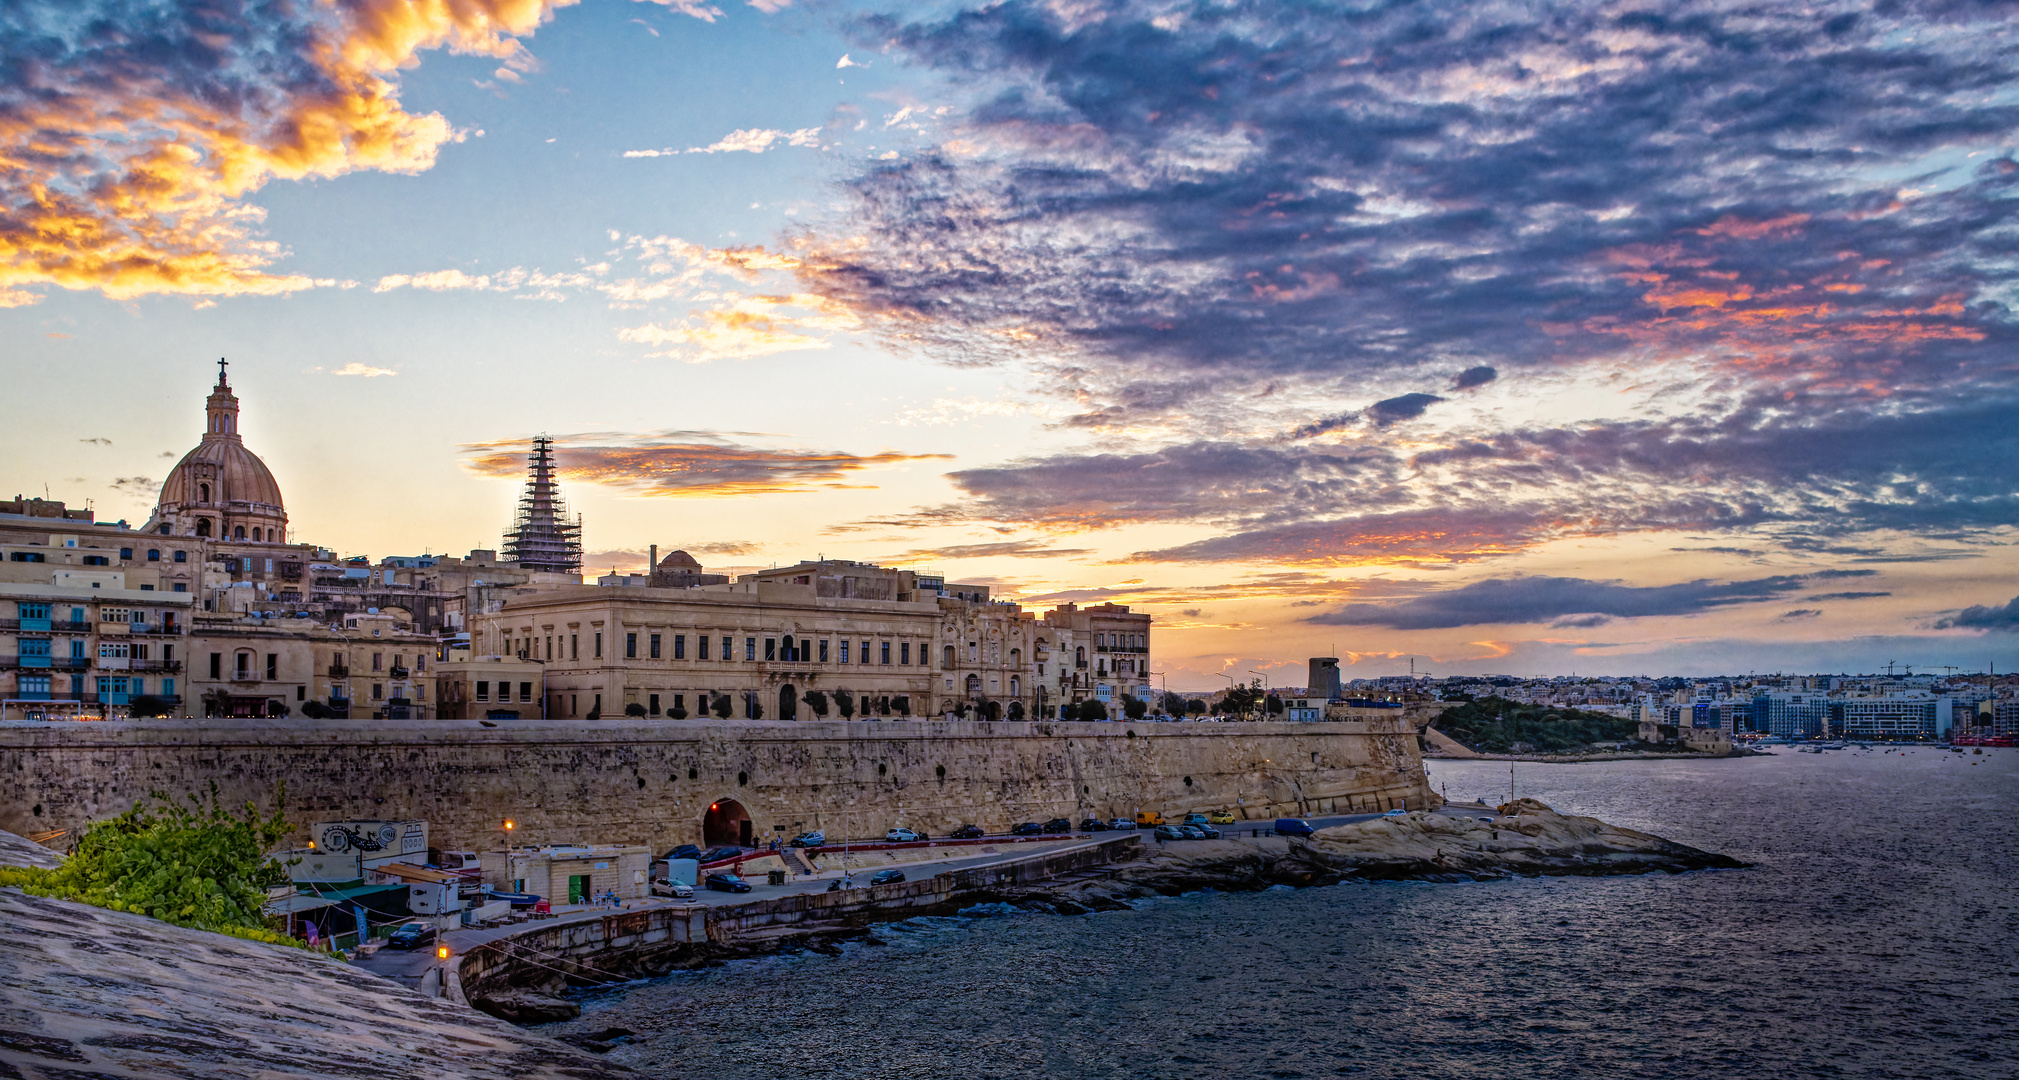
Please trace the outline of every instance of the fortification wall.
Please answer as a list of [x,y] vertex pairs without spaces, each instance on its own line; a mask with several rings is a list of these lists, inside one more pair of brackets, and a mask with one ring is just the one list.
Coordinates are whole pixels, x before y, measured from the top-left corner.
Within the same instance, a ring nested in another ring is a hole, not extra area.
[[658,849],[702,840],[702,822],[712,803],[733,798],[748,812],[759,838],[821,827],[833,838],[877,836],[897,824],[941,834],[970,821],[994,832],[1021,820],[1232,809],[1246,818],[1425,805],[1430,796],[1413,731],[1405,722],[1231,724],[935,722],[539,723],[483,728],[473,722],[210,721],[0,724],[0,829],[24,833],[71,828],[123,811],[156,789],[178,796],[217,784],[224,800],[269,805],[284,782],[290,819],[302,830],[317,820],[424,818],[438,848],[496,849],[503,818],[515,821],[514,842],[644,843]]

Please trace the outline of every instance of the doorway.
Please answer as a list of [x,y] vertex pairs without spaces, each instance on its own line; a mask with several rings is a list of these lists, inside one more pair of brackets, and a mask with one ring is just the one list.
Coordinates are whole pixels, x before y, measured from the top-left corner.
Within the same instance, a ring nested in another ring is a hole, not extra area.
[[582,904],[589,893],[589,879],[587,875],[571,875],[568,879],[568,904]]
[[797,696],[795,688],[790,683],[780,687],[778,702],[778,718],[782,721],[795,721],[797,709]]
[[710,847],[726,845],[750,846],[754,835],[754,826],[746,809],[737,800],[724,798],[710,805],[703,822],[703,844]]

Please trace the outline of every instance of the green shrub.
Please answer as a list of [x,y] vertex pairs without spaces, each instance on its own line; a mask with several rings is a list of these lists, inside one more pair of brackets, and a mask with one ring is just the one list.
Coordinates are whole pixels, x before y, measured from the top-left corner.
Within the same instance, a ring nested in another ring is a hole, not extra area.
[[249,801],[238,815],[221,806],[213,783],[208,803],[191,794],[185,806],[155,791],[152,805],[144,803],[116,817],[91,823],[64,864],[56,868],[0,869],[0,886],[15,886],[32,895],[71,900],[152,917],[177,925],[227,933],[241,938],[285,944],[293,940],[268,930],[262,912],[269,888],[288,883],[287,871],[267,856],[292,830],[278,808],[284,797],[277,794],[275,814],[264,818]]
[[1509,753],[1516,744],[1525,744],[1539,752],[1554,752],[1579,748],[1593,743],[1616,742],[1636,738],[1639,729],[1636,722],[1603,714],[1520,703],[1496,697],[1490,697],[1456,704],[1430,723],[1432,727],[1472,749],[1490,753]]

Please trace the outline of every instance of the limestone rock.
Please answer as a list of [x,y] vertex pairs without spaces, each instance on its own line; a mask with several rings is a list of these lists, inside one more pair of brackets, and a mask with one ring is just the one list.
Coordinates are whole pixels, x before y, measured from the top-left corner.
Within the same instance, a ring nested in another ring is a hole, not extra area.
[[473,1006],[493,1016],[519,1024],[536,1024],[577,1018],[582,1012],[578,1004],[526,988],[512,988],[481,994],[472,999]]

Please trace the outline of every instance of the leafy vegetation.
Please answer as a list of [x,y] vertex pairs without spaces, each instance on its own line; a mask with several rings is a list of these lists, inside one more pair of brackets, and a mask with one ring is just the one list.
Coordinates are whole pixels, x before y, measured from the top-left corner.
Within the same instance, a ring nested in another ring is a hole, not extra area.
[[1593,743],[1618,742],[1637,738],[1638,726],[1634,721],[1570,708],[1525,704],[1497,697],[1488,697],[1473,701],[1462,702],[1447,710],[1430,724],[1433,728],[1472,749],[1489,753],[1555,752],[1580,748]]
[[191,794],[185,806],[155,791],[152,802],[88,826],[72,854],[57,868],[0,868],[0,886],[15,886],[32,895],[77,901],[115,910],[147,915],[169,923],[279,944],[294,944],[293,939],[267,929],[262,912],[268,888],[288,883],[287,870],[267,857],[292,831],[279,809],[266,818],[250,802],[237,814],[220,805],[214,783],[207,803]]

